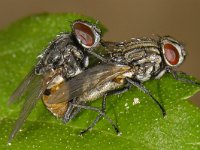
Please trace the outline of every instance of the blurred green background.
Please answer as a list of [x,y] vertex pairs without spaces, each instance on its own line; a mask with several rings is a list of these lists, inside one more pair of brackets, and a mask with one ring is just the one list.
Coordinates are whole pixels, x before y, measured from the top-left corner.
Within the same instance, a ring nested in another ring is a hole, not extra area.
[[[4,28],[13,22],[23,17],[31,15],[31,14],[47,12],[72,12],[79,13],[85,15],[90,16],[101,21],[109,30],[104,37],[105,40],[116,41],[121,41],[128,40],[133,37],[152,36],[152,34],[165,35],[170,35],[183,42],[188,52],[188,56],[183,66],[178,69],[180,70],[194,76],[200,80],[200,70],[198,66],[200,57],[199,43],[200,27],[200,1],[194,0],[188,1],[190,0],[153,0],[149,1],[143,0],[125,0],[121,1],[113,0],[103,0],[99,1],[89,0],[80,1],[76,0],[71,1],[67,0],[16,0],[18,1],[10,0],[0,0],[0,29]],[[200,102],[199,100],[200,94],[196,94],[195,96],[191,98],[193,102],[200,106]]]

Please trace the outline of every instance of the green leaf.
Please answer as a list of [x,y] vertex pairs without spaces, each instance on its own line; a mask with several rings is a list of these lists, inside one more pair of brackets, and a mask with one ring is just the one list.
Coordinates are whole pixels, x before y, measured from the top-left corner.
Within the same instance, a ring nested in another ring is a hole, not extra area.
[[[18,116],[22,103],[8,107],[7,102],[8,98],[37,60],[36,58],[54,37],[61,32],[70,32],[70,25],[73,20],[82,19],[96,22],[93,19],[75,14],[44,14],[28,17],[18,21],[0,32],[0,148],[3,149],[92,149],[157,149],[200,149],[200,111],[198,107],[193,105],[187,99],[200,90],[199,86],[178,82],[171,75],[167,74],[159,80],[146,81],[145,85],[162,104],[166,108],[167,115],[164,119],[160,110],[156,104],[146,95],[136,88],[132,88],[127,92],[118,96],[109,96],[107,102],[107,114],[113,121],[117,123],[122,134],[121,136],[117,136],[111,125],[104,119],[103,119],[89,132],[82,137],[78,136],[79,132],[90,124],[96,117],[97,113],[87,110],[82,111],[77,117],[65,125],[61,120],[54,117],[44,106],[40,100],[26,122],[11,144],[7,144],[8,137]],[[95,101],[92,105],[101,107],[101,99]],[[134,105],[133,100],[139,99],[140,104]],[[182,75],[186,78],[195,79],[189,76]]]

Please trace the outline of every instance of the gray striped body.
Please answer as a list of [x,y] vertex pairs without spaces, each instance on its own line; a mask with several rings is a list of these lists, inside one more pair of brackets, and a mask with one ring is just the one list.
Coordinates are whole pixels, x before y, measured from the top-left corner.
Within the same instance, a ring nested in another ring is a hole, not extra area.
[[127,42],[119,43],[113,43],[105,42],[104,45],[107,49],[107,53],[109,58],[112,62],[116,62],[116,64],[126,65],[131,66],[135,68],[137,68],[137,70],[134,74],[133,78],[139,81],[143,82],[149,80],[150,78],[158,76],[158,77],[162,76],[161,73],[163,74],[164,66],[160,50],[160,46],[158,42],[153,39],[145,38],[141,38],[143,39],[135,39],[131,41]]

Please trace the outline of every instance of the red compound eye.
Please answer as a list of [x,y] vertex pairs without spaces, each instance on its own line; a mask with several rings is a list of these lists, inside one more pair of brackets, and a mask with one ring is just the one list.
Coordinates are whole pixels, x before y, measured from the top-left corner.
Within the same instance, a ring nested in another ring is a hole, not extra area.
[[77,39],[80,43],[81,45],[82,43],[84,47],[87,46],[85,47],[90,47],[94,44],[95,40],[95,38],[94,33],[93,33],[91,28],[85,24],[80,22],[78,22],[74,24],[73,27],[75,35]]
[[179,53],[176,47],[171,44],[167,43],[168,44],[164,44],[164,54],[168,62],[172,65],[177,65],[179,61]]

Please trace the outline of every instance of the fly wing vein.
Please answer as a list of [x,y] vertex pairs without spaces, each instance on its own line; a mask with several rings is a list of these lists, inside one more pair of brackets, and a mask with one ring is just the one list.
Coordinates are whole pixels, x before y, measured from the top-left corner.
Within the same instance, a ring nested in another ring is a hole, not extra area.
[[73,98],[81,96],[84,92],[90,90],[94,88],[98,85],[106,82],[113,79],[120,74],[121,74],[129,69],[129,67],[122,66],[118,66],[110,65],[102,64],[104,65],[98,65],[92,68],[90,68],[86,70],[82,73],[71,79],[66,82],[64,82],[60,89],[51,96],[48,102],[49,103],[59,103],[72,100]]

